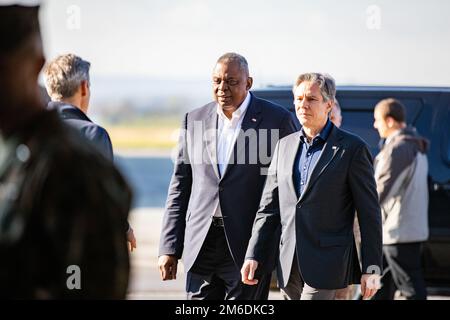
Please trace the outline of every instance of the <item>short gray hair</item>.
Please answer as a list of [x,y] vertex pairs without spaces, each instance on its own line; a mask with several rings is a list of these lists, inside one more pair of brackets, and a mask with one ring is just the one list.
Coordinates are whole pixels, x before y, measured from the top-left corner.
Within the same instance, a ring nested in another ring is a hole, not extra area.
[[217,60],[216,65],[220,63],[224,63],[237,62],[241,71],[242,69],[248,77],[249,75],[249,69],[247,60],[242,55],[235,53],[230,52],[232,53],[226,53],[224,54]]
[[65,54],[59,56],[47,64],[44,70],[45,85],[48,93],[53,100],[60,100],[66,98],[72,97],[76,92],[83,81],[87,81],[88,85],[90,85],[89,71],[90,67],[90,63],[73,54]]
[[293,87],[293,92],[302,82],[309,82],[318,83],[322,97],[325,102],[331,101],[335,101],[336,89],[335,80],[331,76],[327,74],[315,73],[306,73],[299,75]]

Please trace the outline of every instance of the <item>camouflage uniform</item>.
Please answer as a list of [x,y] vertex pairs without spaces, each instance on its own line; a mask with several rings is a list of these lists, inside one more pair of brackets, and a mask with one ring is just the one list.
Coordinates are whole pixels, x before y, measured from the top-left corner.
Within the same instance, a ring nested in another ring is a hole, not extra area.
[[[113,165],[83,140],[78,133],[62,124],[55,111],[42,111],[15,136],[9,137],[6,143],[10,154],[4,155],[0,168],[0,298],[50,299],[91,298],[125,299],[129,273],[129,261],[126,236],[127,218],[131,201],[131,191],[122,177]],[[81,289],[70,290],[67,285],[70,274],[67,268],[72,265],[80,266]]]

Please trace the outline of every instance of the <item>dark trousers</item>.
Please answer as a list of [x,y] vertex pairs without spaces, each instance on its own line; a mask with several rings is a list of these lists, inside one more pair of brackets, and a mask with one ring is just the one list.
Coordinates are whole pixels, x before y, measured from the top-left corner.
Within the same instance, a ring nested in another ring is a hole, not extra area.
[[269,291],[271,274],[255,277],[259,279],[258,285],[252,286],[246,285],[241,282],[240,267],[236,266],[229,250],[223,226],[217,226],[212,224],[198,256],[192,268],[187,272],[186,285],[187,299],[194,300],[267,300]]
[[421,265],[421,253],[422,243],[401,243],[403,244],[387,245],[383,246],[384,267],[389,269],[381,279],[382,286],[372,300],[392,300],[397,289],[401,291],[403,296],[410,300],[425,300],[427,297],[427,293]]

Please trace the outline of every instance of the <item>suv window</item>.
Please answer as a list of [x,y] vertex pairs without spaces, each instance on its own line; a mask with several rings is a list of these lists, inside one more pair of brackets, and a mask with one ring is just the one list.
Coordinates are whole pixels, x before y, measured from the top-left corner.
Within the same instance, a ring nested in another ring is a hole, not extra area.
[[447,116],[446,124],[442,132],[444,138],[442,140],[442,155],[443,159],[448,166],[450,166],[450,116],[450,106],[449,109]]
[[[379,136],[373,126],[374,119],[373,114],[373,110],[375,106],[384,97],[372,97],[368,98],[352,97],[340,97],[339,93],[337,97],[342,109],[342,115],[343,119],[342,124],[342,128],[351,132],[361,137],[369,145],[372,155],[376,155],[378,151]],[[414,124],[424,104],[421,99],[413,99],[409,98],[405,99],[399,98],[400,101],[405,105],[407,113],[407,124]]]
[[[383,97],[363,98],[356,97],[354,98],[343,98],[337,93],[337,98],[341,105],[344,105],[346,109],[350,110],[361,111],[368,111],[372,112],[376,104],[383,99]],[[424,104],[422,99],[401,98],[396,98],[404,104],[407,109],[407,122],[412,123],[416,119]],[[387,95],[386,98],[390,97],[392,96]]]
[[379,151],[378,145],[379,141],[378,133],[376,131],[373,126],[374,119],[372,110],[368,111],[355,111],[357,110],[347,111],[345,105],[341,104],[342,112],[342,123],[341,128],[359,136],[368,144],[371,152],[374,157]]

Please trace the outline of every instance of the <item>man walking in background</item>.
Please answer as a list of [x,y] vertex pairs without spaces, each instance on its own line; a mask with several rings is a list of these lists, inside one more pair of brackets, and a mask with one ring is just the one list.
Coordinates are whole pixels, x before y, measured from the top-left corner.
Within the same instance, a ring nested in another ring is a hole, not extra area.
[[[336,97],[335,99],[330,114],[330,120],[336,127],[340,128],[343,120],[341,107]],[[359,285],[349,285],[347,288],[339,289],[336,291],[335,300],[350,300],[356,293],[358,289]],[[355,216],[354,230],[354,234],[357,250],[359,254],[360,243],[361,244],[360,234],[358,222]]]
[[[56,109],[61,118],[65,122],[79,131],[108,159],[112,162],[114,160],[112,144],[109,135],[105,129],[91,121],[87,115],[91,95],[90,86],[90,77],[89,75],[90,63],[73,54],[63,54],[48,63],[44,69],[44,74],[46,89],[52,101],[47,105],[51,109]],[[136,241],[133,230],[128,224],[126,233],[131,252],[136,246]]]
[[421,264],[421,249],[424,241],[428,240],[428,186],[427,182],[428,164],[426,153],[428,145],[428,141],[419,135],[414,128],[406,126],[406,109],[397,99],[384,99],[377,104],[374,111],[374,126],[381,138],[385,139],[384,145],[375,160],[375,175],[383,219],[383,253],[390,271],[382,277],[382,288],[374,298],[393,300],[396,289],[400,290],[406,299],[421,300],[426,299],[427,295]]
[[330,119],[336,127],[340,128],[342,124],[342,114],[340,105],[337,99],[335,98],[334,102],[330,115]]

